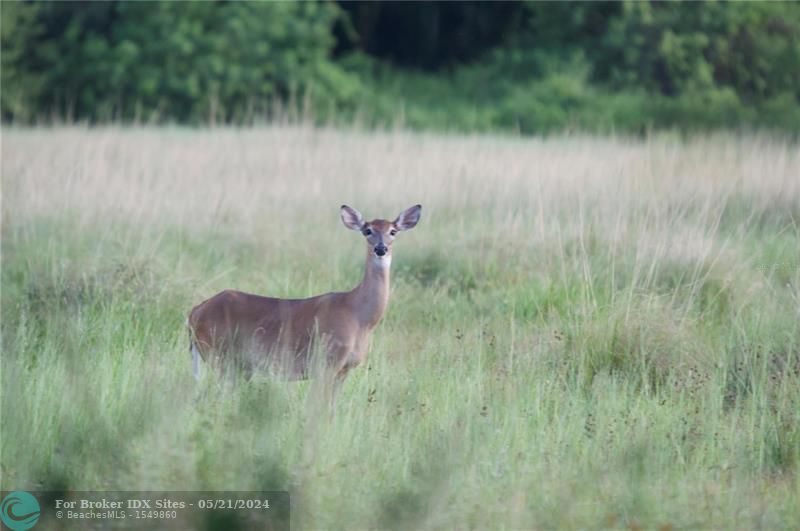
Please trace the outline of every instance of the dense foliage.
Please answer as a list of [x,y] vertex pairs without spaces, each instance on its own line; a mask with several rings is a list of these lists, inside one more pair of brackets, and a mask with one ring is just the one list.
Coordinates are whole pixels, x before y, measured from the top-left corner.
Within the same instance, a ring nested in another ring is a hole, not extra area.
[[167,117],[181,121],[211,119],[220,116],[236,121],[271,96],[288,92],[293,83],[320,78],[319,67],[323,65],[334,42],[330,32],[334,11],[327,4],[275,2],[187,3],[165,2],[129,2],[55,3],[37,4],[3,4],[3,48],[11,53],[3,62],[4,84],[13,89],[3,99],[3,113],[26,119],[31,113],[50,110],[78,118],[94,119]]
[[240,123],[273,114],[276,108],[311,106],[317,120],[350,120],[356,115],[370,123],[400,121],[414,127],[478,130],[513,128],[527,133],[566,128],[640,130],[651,127],[711,128],[750,125],[800,131],[800,4],[777,2],[753,3],[658,3],[652,2],[524,3],[436,2],[420,3],[242,2],[3,2],[2,7],[2,118],[24,122],[45,118]]

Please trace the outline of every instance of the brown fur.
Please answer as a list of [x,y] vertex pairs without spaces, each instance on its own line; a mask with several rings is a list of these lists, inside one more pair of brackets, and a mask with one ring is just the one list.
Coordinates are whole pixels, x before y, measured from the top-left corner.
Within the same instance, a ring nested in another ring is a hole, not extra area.
[[[367,354],[371,333],[382,317],[388,305],[392,233],[414,227],[419,217],[419,206],[402,213],[394,222],[378,219],[364,224],[357,212],[342,214],[344,223],[350,228],[372,233],[367,236],[367,254],[364,278],[360,284],[350,291],[329,293],[306,299],[280,299],[260,296],[232,290],[223,291],[193,308],[188,320],[192,341],[206,362],[220,368],[233,364],[249,376],[253,371],[266,370],[277,372],[290,379],[303,379],[309,376],[315,339],[319,341],[320,350],[325,353],[325,365],[341,380],[351,368],[363,362]],[[375,250],[378,245],[386,245],[387,253],[382,259],[375,255]],[[413,209],[413,220],[403,222],[403,216]]]

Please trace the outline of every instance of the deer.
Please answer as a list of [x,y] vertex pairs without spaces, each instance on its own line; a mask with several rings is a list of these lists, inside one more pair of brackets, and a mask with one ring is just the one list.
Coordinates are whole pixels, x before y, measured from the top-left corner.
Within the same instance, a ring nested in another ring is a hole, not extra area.
[[363,279],[355,288],[344,292],[332,292],[304,299],[287,299],[267,297],[234,290],[224,290],[194,307],[189,314],[187,321],[193,374],[198,381],[201,377],[200,360],[221,370],[232,367],[248,380],[255,371],[267,371],[289,380],[306,380],[312,373],[314,353],[324,356],[322,366],[333,379],[333,395],[350,370],[363,363],[369,350],[371,334],[386,312],[390,293],[390,271],[393,243],[398,233],[416,227],[421,215],[421,204],[405,209],[393,222],[385,219],[364,220],[360,212],[346,205],[341,205],[341,219],[346,228],[360,232],[366,240],[366,259]]

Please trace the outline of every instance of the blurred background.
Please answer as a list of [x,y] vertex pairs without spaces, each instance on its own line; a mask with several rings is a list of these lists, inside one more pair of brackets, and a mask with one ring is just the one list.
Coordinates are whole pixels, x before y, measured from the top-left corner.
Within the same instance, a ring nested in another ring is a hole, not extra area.
[[356,2],[2,2],[2,7],[2,115],[4,122],[43,123],[62,121],[210,124],[245,124],[278,118],[297,117],[327,124],[354,124],[459,131],[509,131],[528,135],[567,130],[640,133],[653,129],[706,130],[724,128],[752,128],[800,132],[800,2]]

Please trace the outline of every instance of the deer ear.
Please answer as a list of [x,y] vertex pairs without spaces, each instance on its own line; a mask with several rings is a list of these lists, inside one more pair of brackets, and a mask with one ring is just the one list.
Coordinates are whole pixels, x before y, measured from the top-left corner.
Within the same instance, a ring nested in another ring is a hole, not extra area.
[[399,231],[408,230],[416,226],[421,216],[421,205],[418,204],[409,208],[400,214],[394,222],[394,224]]
[[361,231],[364,224],[362,216],[358,211],[346,205],[341,205],[341,217],[342,221],[346,227],[352,230]]

